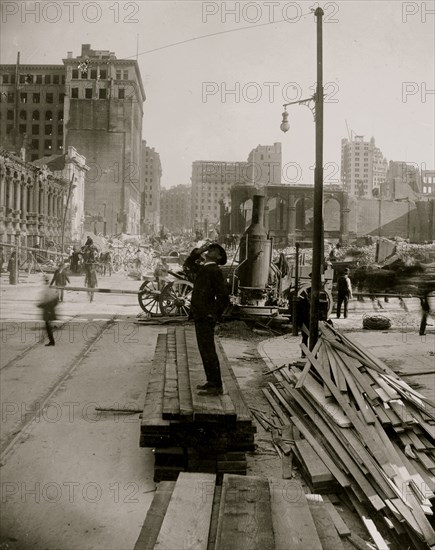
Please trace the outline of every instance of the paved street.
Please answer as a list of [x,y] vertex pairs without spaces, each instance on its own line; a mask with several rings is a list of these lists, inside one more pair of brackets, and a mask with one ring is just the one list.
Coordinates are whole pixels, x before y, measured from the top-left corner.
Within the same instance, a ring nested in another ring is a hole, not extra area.
[[[90,304],[85,293],[68,292],[59,308],[55,347],[45,347],[44,332],[36,304],[41,282],[41,275],[32,275],[15,287],[11,287],[3,275],[1,290],[2,322],[1,389],[2,411],[1,425],[2,477],[2,502],[3,512],[1,548],[14,549],[41,548],[116,549],[133,547],[153,495],[153,456],[151,450],[139,448],[139,414],[125,414],[115,410],[142,409],[147,376],[159,327],[135,325],[136,315],[141,311],[134,295],[98,294]],[[138,289],[139,283],[121,275],[101,279],[100,287]],[[73,285],[82,286],[81,277],[71,281]],[[116,411],[98,411],[99,407]]]
[[[2,411],[1,426],[3,532],[0,548],[24,550],[38,548],[103,549],[116,550],[133,548],[154,493],[152,451],[139,447],[139,412],[123,413],[125,409],[136,411],[142,410],[149,370],[158,333],[166,330],[164,326],[137,324],[137,317],[142,311],[134,295],[96,294],[94,303],[89,302],[86,293],[71,291],[65,292],[65,302],[59,306],[55,347],[45,347],[45,334],[36,304],[41,285],[41,275],[24,276],[18,286],[10,286],[4,273],[1,288],[1,318],[2,352],[0,366]],[[419,306],[417,300],[406,300],[411,312],[403,312],[396,299],[385,305],[383,312],[393,319],[393,330],[386,332],[361,331],[363,316],[374,311],[370,301],[362,303],[352,300],[348,319],[334,320],[335,326],[353,332],[356,339],[405,375],[424,372],[407,380],[419,384],[422,392],[429,396],[435,392],[435,381],[433,365],[435,332],[432,324],[425,339],[418,337]],[[252,370],[254,356],[245,342],[232,335],[223,339],[224,346],[242,388],[253,402],[262,376]],[[273,367],[298,358],[300,337],[285,336],[267,339],[259,345],[259,351],[267,366]],[[100,279],[99,287],[136,291],[141,283],[118,274]],[[82,276],[71,280],[73,286],[82,286]]]

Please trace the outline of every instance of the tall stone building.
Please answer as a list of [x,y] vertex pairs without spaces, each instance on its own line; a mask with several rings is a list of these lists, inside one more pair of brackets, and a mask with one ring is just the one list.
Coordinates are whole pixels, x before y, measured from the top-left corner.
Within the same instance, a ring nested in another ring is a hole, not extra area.
[[360,198],[369,198],[379,195],[381,186],[385,184],[388,164],[381,151],[375,144],[375,140],[373,136],[369,141],[364,141],[364,136],[355,135],[351,140],[346,139],[342,139],[341,144],[341,180],[344,187],[350,195],[356,196]]
[[93,229],[93,220],[101,210],[102,205],[106,202],[106,210],[105,214],[108,233],[126,232],[133,234],[140,234],[140,212],[141,196],[140,167],[143,106],[145,94],[137,61],[117,59],[114,53],[106,50],[92,50],[89,44],[83,44],[80,56],[74,57],[70,51],[67,58],[63,60],[66,77],[66,92],[64,109],[65,129],[65,146],[74,146],[86,159],[89,170],[87,174],[85,188],[85,217],[87,229]]
[[147,146],[146,141],[142,141],[142,148],[141,177],[141,217],[142,233],[149,234],[157,233],[160,229],[161,222],[160,219],[160,189],[162,173],[162,168],[159,153],[153,148]]
[[167,189],[161,188],[160,209],[160,219],[162,227],[173,233],[183,233],[191,229],[191,185],[178,185]]
[[89,44],[83,44],[80,56],[74,57],[71,51],[60,65],[0,65],[0,146],[19,154],[25,149],[27,160],[35,160],[41,157],[65,153],[70,145],[85,157],[89,170],[86,175],[85,194],[85,228],[93,231],[96,219],[100,219],[103,207],[107,233],[127,232],[136,234],[140,232],[140,216],[141,196],[140,165],[143,107],[145,94],[137,61],[117,59],[114,53],[106,50],[93,50]]
[[204,231],[205,228],[211,228],[219,222],[220,212],[219,200],[229,197],[231,187],[235,184],[247,183],[248,162],[200,161],[194,161],[192,165],[192,178],[191,176],[192,187],[191,196],[192,208],[191,212],[192,228]]
[[63,65],[22,65],[17,63],[16,65],[0,65],[0,90],[1,94],[0,111],[0,146],[7,150],[19,155],[23,148],[26,152],[25,158],[29,162],[45,156],[63,153],[64,121],[65,69]]
[[281,184],[282,172],[282,158],[281,143],[277,142],[271,146],[269,145],[259,145],[249,153],[247,167],[247,179],[250,184],[264,186],[274,184]]

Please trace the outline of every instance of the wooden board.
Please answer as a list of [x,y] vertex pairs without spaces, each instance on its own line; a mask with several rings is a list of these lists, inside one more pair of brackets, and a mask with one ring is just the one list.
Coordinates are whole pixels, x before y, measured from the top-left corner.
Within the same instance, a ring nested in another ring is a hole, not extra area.
[[175,332],[176,344],[176,358],[178,382],[178,390],[180,417],[185,420],[189,420],[193,419],[193,409],[189,375],[188,368],[185,335],[184,327],[177,327]]
[[332,421],[341,427],[347,427],[351,426],[351,421],[343,412],[342,408],[338,406],[335,402],[325,397],[324,392],[321,385],[309,374],[306,378],[304,385],[304,389],[317,404],[320,407],[326,412]]
[[[389,475],[394,476],[395,474],[389,463],[388,457],[384,450],[379,444],[378,438],[374,437],[372,432],[368,429],[369,426],[363,422],[343,398],[341,394],[330,378],[323,373],[322,377],[325,384],[327,384],[331,392],[342,409],[364,441],[365,443],[384,470]],[[308,359],[316,366],[317,360],[306,347],[302,344],[304,350]]]
[[312,516],[323,550],[345,550],[333,523],[328,510],[324,502],[316,500],[311,500],[311,496],[316,497],[320,495],[307,495],[309,510]]
[[327,496],[323,496],[323,500],[326,508],[329,514],[340,537],[345,537],[350,536],[351,532],[349,528],[344,521],[334,505]]
[[300,440],[295,442],[295,446],[298,452],[297,456],[301,462],[303,470],[307,473],[309,483],[313,490],[315,491],[318,485],[324,485],[325,483],[334,481],[335,479],[330,471],[314,450],[307,440]]
[[164,481],[159,484],[147,514],[139,536],[135,545],[134,550],[153,550],[156,541],[173,492],[175,486],[175,482],[168,481]]
[[248,477],[230,474],[226,474],[223,479],[221,500],[215,550],[251,550],[255,548],[263,550],[274,550],[274,536],[272,524],[272,518],[269,487],[267,480],[252,476]]
[[209,529],[210,527],[215,484],[215,476],[211,474],[200,473],[194,474],[188,474],[181,472],[178,478],[159,533],[154,549],[159,550],[207,550]]
[[167,332],[166,345],[167,349],[166,354],[165,373],[165,377],[163,398],[162,417],[166,419],[180,418],[180,412],[178,390],[178,379],[176,357],[176,351],[175,328],[170,327]]
[[219,513],[222,488],[221,486],[216,486],[215,488],[213,500],[212,514],[211,519],[208,540],[207,550],[215,550],[215,546],[217,531],[218,519]]
[[[299,481],[295,480],[290,481],[273,479],[269,480],[271,501],[273,528],[275,536],[275,550],[322,550],[322,545],[320,540],[302,487]],[[262,546],[252,546],[248,548],[262,548]]]
[[341,353],[336,351],[330,346],[328,349],[335,358],[338,370],[341,371],[352,394],[366,422],[373,424],[375,421],[375,417],[372,410],[366,402],[351,372],[348,368],[344,354],[339,354]]
[[162,418],[163,397],[164,385],[164,376],[166,357],[166,334],[162,333],[158,335],[153,362],[149,377],[141,423],[141,432],[146,431],[147,426],[168,427],[170,423]]

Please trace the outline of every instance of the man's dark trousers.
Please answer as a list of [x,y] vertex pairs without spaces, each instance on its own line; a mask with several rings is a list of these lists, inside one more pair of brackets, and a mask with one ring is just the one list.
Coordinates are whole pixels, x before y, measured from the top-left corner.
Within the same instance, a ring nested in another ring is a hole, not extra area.
[[45,321],[46,330],[50,345],[51,344],[55,344],[54,336],[53,333],[53,329],[50,321],[46,320],[48,321]]
[[196,336],[198,346],[208,383],[215,387],[222,387],[222,382],[219,362],[216,351],[214,339],[214,332],[216,321],[210,317],[194,319]]
[[343,305],[343,311],[345,319],[346,318],[348,314],[348,305],[349,297],[347,293],[343,294],[339,293],[337,299],[337,307],[336,311],[337,315],[337,318],[339,318],[341,314],[341,308]]

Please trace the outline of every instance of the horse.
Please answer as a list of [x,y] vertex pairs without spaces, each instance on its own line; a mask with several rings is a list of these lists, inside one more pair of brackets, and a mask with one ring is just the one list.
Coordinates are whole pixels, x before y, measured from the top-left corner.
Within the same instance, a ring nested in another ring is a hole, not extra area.
[[[356,269],[351,276],[351,280],[358,290],[357,298],[363,302],[361,294],[365,289],[369,293],[371,301],[375,303],[375,294],[385,294],[384,300],[388,303],[388,293],[393,293],[402,294],[419,292],[419,279],[425,272],[424,264],[416,263],[412,265],[407,265],[400,259],[393,263],[385,267],[373,266],[361,266]],[[399,296],[400,305],[403,309],[407,310],[406,306],[401,297]],[[377,298],[377,306],[383,309],[381,302]]]

